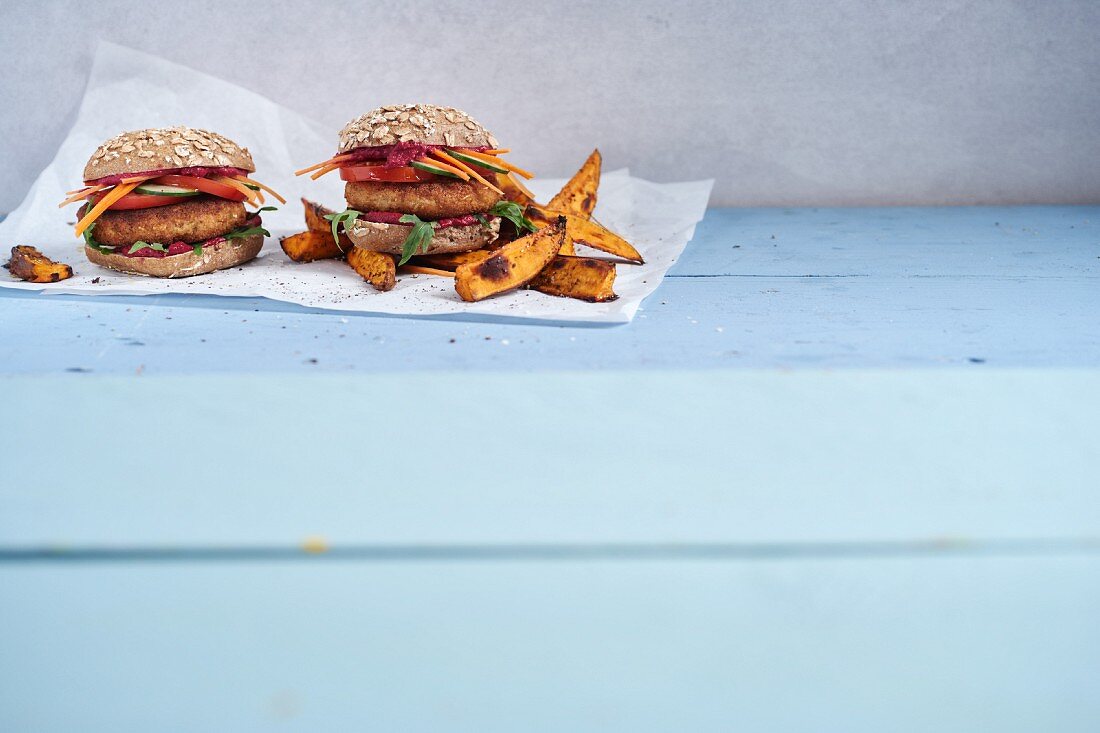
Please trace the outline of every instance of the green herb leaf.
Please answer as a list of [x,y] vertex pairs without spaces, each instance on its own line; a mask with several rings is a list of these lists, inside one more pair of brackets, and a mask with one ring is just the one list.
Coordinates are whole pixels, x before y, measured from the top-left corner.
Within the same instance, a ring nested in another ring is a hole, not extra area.
[[483,227],[488,227],[489,223],[487,219],[484,215],[480,214],[476,214],[474,215],[477,220]]
[[94,222],[84,230],[83,235],[86,245],[102,253],[110,254],[114,252],[114,247],[102,244],[95,240],[92,231],[98,222]]
[[148,248],[152,249],[156,251],[166,252],[168,248],[164,245],[159,243],[149,243],[140,240],[132,244],[127,254],[132,254],[143,249]]
[[270,237],[271,236],[269,231],[262,227],[254,227],[246,229],[240,229],[234,230],[223,236],[228,240],[261,234],[266,237]]
[[190,246],[192,246],[193,254],[201,256],[203,252],[203,248],[201,243],[195,243]]
[[330,221],[334,241],[341,250],[339,236],[339,225],[343,223],[346,232],[348,229],[348,222],[353,222],[363,213],[356,210],[348,209],[342,212],[324,215],[324,218]]
[[263,206],[257,210],[257,213],[267,211],[277,211],[278,209],[277,207],[273,206]]
[[500,201],[489,212],[495,215],[508,220],[513,223],[519,232],[526,230],[532,232],[537,231],[537,227],[523,215],[523,208],[517,203],[510,201]]
[[412,214],[406,214],[399,217],[399,222],[414,225],[403,243],[401,259],[397,262],[399,266],[404,264],[419,251],[426,253],[434,234],[434,230],[431,223],[424,221]]

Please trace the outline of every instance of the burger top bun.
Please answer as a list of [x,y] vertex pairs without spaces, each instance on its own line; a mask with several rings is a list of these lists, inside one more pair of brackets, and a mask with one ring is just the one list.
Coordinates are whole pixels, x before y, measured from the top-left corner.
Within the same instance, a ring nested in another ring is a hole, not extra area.
[[351,121],[341,130],[339,140],[339,152],[343,153],[360,148],[389,145],[401,142],[411,142],[452,147],[497,147],[497,140],[481,125],[464,112],[455,108],[424,104],[405,104],[379,107]]
[[206,130],[178,126],[166,128],[149,128],[121,133],[100,145],[89,160],[84,170],[84,181],[90,181],[112,175],[195,167],[233,167],[255,172],[255,164],[249,151],[226,137]]

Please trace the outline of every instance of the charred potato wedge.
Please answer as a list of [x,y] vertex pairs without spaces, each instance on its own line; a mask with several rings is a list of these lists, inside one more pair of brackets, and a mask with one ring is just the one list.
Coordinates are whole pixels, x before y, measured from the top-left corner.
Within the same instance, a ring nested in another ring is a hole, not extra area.
[[[564,216],[568,223],[568,232],[567,241],[584,244],[588,246],[614,255],[634,264],[643,264],[644,260],[638,251],[626,240],[602,226],[597,222],[569,214],[564,214],[532,205],[526,209],[526,216],[538,226],[545,226],[556,216]],[[564,247],[561,254],[571,254]]]
[[460,265],[455,271],[455,287],[460,297],[467,302],[479,301],[496,294],[520,287],[534,279],[558,253],[566,239],[566,220],[560,216],[553,224],[505,245],[488,257],[478,262]]
[[618,298],[613,289],[616,272],[615,263],[593,258],[567,256],[558,254],[527,286],[547,294],[594,302],[605,302]]
[[33,246],[14,246],[11,251],[11,257],[6,266],[13,276],[28,282],[39,283],[53,283],[73,277],[72,268],[67,264],[55,262],[44,255]]
[[280,238],[280,246],[289,258],[296,262],[304,263],[322,259],[342,258],[353,245],[347,240],[345,234],[340,236],[341,241],[339,245],[334,241],[330,229],[322,232],[314,231],[309,231]]
[[602,158],[598,149],[593,151],[579,170],[551,200],[546,207],[551,210],[587,219],[591,217],[597,201],[597,192],[600,181]]
[[[388,291],[393,289],[396,283],[396,265],[395,258],[391,255],[366,249],[356,246],[351,246],[346,253],[347,263],[366,281],[379,291]],[[331,232],[328,239],[331,241]]]

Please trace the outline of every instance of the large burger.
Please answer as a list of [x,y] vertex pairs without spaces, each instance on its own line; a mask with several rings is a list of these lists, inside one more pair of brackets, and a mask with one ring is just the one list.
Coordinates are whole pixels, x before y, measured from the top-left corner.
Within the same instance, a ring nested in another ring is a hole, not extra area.
[[[99,145],[84,169],[84,188],[73,191],[61,205],[82,201],[75,234],[85,237],[85,254],[93,263],[119,271],[168,278],[192,276],[238,265],[256,257],[268,232],[262,228],[260,214],[266,190],[281,202],[286,202],[274,191],[249,177],[256,169],[250,152],[231,140],[213,132],[185,127],[143,129],[123,133]],[[257,211],[246,211],[246,203],[255,207]]]
[[422,104],[382,106],[351,121],[340,131],[338,153],[332,158],[297,172],[317,178],[337,169],[344,182],[348,209],[335,217],[352,243],[360,248],[400,255],[402,264],[415,254],[472,251],[493,244],[501,235],[502,218],[518,229],[534,229],[523,217],[521,205],[508,200],[500,184],[507,180],[511,189],[520,185],[513,173],[529,179],[531,174],[498,157],[509,150],[499,148],[496,139],[480,124],[456,108]]

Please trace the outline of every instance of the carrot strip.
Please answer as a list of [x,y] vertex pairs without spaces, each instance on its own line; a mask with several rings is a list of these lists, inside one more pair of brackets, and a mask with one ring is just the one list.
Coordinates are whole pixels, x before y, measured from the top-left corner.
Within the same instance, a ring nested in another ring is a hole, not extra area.
[[341,163],[329,163],[324,166],[315,172],[310,177],[313,181],[324,175],[332,171],[341,167]]
[[334,163],[340,163],[345,161],[352,156],[349,154],[340,154],[342,155],[337,155],[327,160],[300,170],[296,171],[294,175],[298,176],[303,175]]
[[434,166],[436,166],[454,174],[466,181],[470,181],[470,176],[462,170],[452,165],[442,161],[429,158],[425,158],[424,160]]
[[525,195],[531,200],[534,201],[536,197],[515,174],[510,172],[507,175],[510,181]]
[[485,154],[490,155],[495,155],[509,153],[511,149],[502,149],[496,148],[498,149],[490,149],[483,151],[478,151]]
[[274,190],[260,182],[249,178],[245,176],[238,175],[233,177],[240,181],[257,186],[263,190],[266,191],[272,195],[282,204],[286,204],[286,200]]
[[130,182],[117,185],[114,189],[109,192],[89,211],[85,215],[76,225],[75,232],[77,237],[81,236],[86,229],[103,213],[112,205],[139,185],[140,181],[132,181]]
[[476,158],[495,164],[499,165],[528,179],[534,178],[533,174],[506,161],[493,156],[473,151],[463,151],[464,154]]
[[434,268],[415,265],[403,265],[398,268],[398,272],[409,273],[415,273],[454,278],[456,273],[450,271]]
[[436,150],[433,155],[458,168],[472,177],[479,182],[500,194],[503,195],[503,191],[488,181],[467,165],[440,151]]
[[89,198],[90,197],[95,195],[98,191],[87,191],[67,198],[58,204],[58,208],[62,208],[74,202]]
[[66,192],[66,195],[71,195],[79,193],[88,192],[94,192],[108,188],[110,186],[100,185],[95,185],[93,186],[85,186],[79,189],[74,190]]
[[256,192],[249,188],[241,182],[225,176],[211,176],[210,179],[230,186],[236,189],[245,195],[247,201],[252,204],[258,206],[257,201]]

